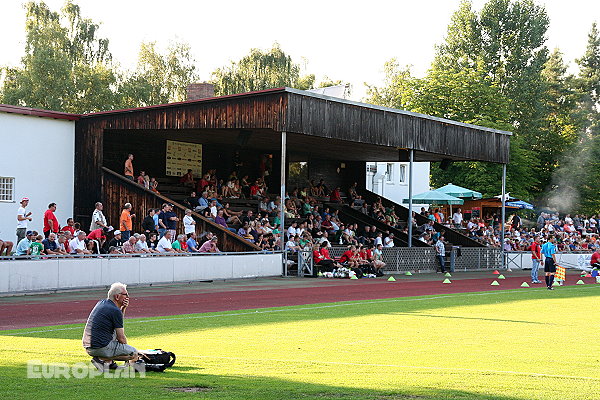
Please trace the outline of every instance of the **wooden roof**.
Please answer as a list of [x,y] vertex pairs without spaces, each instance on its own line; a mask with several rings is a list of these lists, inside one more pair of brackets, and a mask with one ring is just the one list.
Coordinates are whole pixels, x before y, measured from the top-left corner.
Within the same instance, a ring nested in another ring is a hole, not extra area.
[[415,161],[473,160],[508,164],[510,132],[497,130],[406,111],[356,102],[289,88],[280,88],[255,92],[140,108],[102,112],[83,115],[78,123],[90,127],[123,131],[142,130],[167,133],[176,130],[183,136],[192,136],[200,142],[235,144],[243,131],[248,137],[248,147],[266,150],[279,150],[279,132],[286,131],[288,135],[288,152],[304,152],[330,159],[369,161],[408,161],[408,149],[415,149]]

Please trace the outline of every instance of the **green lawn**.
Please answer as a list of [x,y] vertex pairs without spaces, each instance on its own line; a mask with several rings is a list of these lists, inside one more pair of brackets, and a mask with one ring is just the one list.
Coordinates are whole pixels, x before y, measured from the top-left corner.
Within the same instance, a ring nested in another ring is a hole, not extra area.
[[[90,360],[80,346],[82,324],[0,332],[0,388],[12,398],[32,399],[39,398],[82,399],[112,398],[304,399],[600,399],[600,347],[598,343],[600,286],[559,287],[553,292],[538,288],[480,293],[444,295],[203,314],[146,319],[126,319],[126,330],[131,344],[141,349],[159,347],[175,352],[178,357],[176,365],[166,373],[131,379],[26,379],[26,362],[33,359],[49,363],[76,363]],[[170,392],[169,387],[202,387],[199,393]]]

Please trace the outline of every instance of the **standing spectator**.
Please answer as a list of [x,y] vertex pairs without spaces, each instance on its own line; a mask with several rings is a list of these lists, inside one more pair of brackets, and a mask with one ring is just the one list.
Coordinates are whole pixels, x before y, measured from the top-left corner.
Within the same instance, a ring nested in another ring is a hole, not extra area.
[[98,253],[101,253],[101,249],[103,249],[107,238],[106,235],[109,229],[105,228],[101,228],[103,229],[97,229],[92,231],[88,234],[87,239],[90,241],[95,241],[97,249],[96,249]]
[[531,279],[533,284],[541,283],[538,278],[538,272],[540,264],[543,266],[544,262],[541,256],[540,236],[535,236],[533,240],[534,240],[530,247],[531,254],[532,260],[532,264]]
[[444,237],[440,236],[435,244],[436,257],[439,263],[440,267],[442,273],[445,273],[445,250]]
[[21,205],[17,212],[17,226],[16,230],[17,242],[18,244],[26,235],[28,221],[32,221],[31,216],[32,212],[27,212],[25,209],[29,203],[29,199],[27,197],[23,197],[20,203]]
[[192,210],[186,208],[185,212],[185,216],[183,217],[184,231],[185,235],[188,235],[194,232],[195,232],[196,227],[196,223],[193,217],[192,216]]
[[452,218],[455,228],[459,228],[462,227],[463,216],[462,211],[459,207],[456,212],[453,214]]
[[156,231],[154,216],[155,214],[155,209],[151,208],[148,212],[147,216],[143,219],[142,224],[142,229],[146,235]]
[[92,217],[90,228],[90,232],[94,230],[102,228],[106,228],[110,229],[107,224],[107,220],[102,211],[103,209],[103,204],[100,202],[96,202],[94,211]]
[[172,235],[171,236],[171,231],[167,230],[168,231],[165,231],[164,235],[159,241],[156,247],[157,251],[160,253],[174,253],[175,251],[172,247],[171,241]]
[[131,213],[132,206],[131,203],[125,203],[124,208],[121,214],[120,221],[120,229],[122,233],[123,239],[125,241],[127,241],[131,235],[132,227],[132,219],[136,215]]
[[132,180],[130,181],[134,181],[134,171],[132,162],[134,158],[133,154],[128,154],[128,156],[125,162],[124,167],[124,174],[126,178]]
[[44,214],[44,225],[43,229],[44,235],[47,238],[51,232],[55,233],[59,232],[60,227],[57,219],[54,213],[57,207],[56,203],[50,203],[47,209]]
[[174,239],[176,235],[177,223],[179,219],[174,211],[173,213],[173,205],[171,204],[167,204],[167,207],[163,220],[165,224],[166,229],[171,232],[171,240],[173,240]]

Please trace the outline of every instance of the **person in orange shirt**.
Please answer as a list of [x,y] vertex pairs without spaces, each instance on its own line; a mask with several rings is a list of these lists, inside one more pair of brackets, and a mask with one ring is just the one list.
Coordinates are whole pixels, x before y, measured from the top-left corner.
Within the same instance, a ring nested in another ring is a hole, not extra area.
[[122,234],[122,240],[124,241],[128,240],[131,235],[132,227],[132,219],[136,215],[131,213],[132,206],[131,203],[126,203],[120,217],[120,230]]
[[128,157],[125,162],[124,169],[124,176],[132,181],[134,181],[134,172],[133,168],[132,161],[134,157],[132,154],[128,154]]

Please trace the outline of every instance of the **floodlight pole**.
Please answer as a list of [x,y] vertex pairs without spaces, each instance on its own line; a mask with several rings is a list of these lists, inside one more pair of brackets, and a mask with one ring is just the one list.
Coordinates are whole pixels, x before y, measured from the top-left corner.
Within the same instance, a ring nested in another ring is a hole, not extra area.
[[409,182],[408,186],[409,194],[408,217],[407,221],[408,225],[408,248],[412,247],[412,239],[413,223],[412,212],[413,196],[412,192],[413,184],[413,174],[414,152],[412,148],[409,153]]
[[502,268],[505,268],[506,265],[505,260],[504,244],[505,238],[505,221],[506,189],[506,178],[507,164],[503,164],[502,187],[502,191],[501,198],[502,202],[501,221],[501,238],[500,242],[501,246],[502,264]]
[[[281,151],[280,194],[280,224],[279,231],[280,229],[282,251],[286,252],[285,251],[285,221],[284,210],[286,187],[286,132],[282,130],[281,135]],[[282,257],[284,265],[283,267],[284,275],[287,276],[287,262],[286,257]]]

